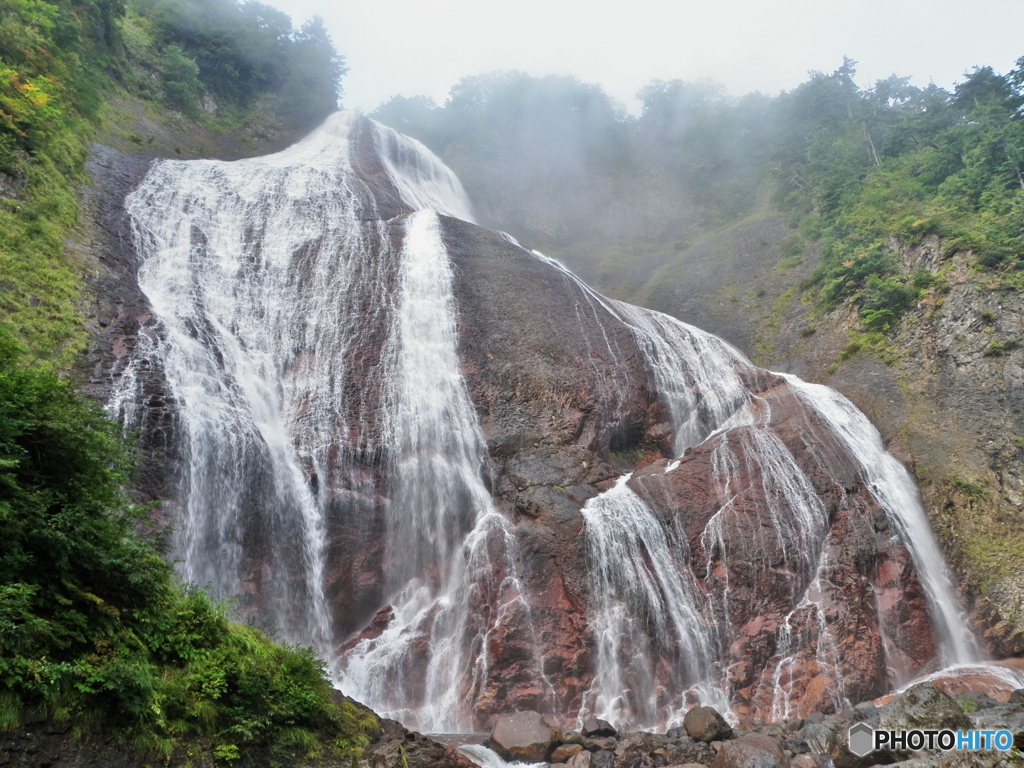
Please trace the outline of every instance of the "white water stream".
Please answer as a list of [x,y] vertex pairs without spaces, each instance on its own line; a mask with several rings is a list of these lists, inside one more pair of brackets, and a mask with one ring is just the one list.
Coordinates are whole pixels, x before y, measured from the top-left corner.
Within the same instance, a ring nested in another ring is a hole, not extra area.
[[[528,619],[529,611],[516,576],[515,542],[510,523],[496,511],[482,478],[485,444],[459,366],[452,275],[435,213],[423,211],[408,218],[401,261],[400,299],[385,362],[386,422],[385,441],[393,473],[387,537],[387,578],[396,617],[381,636],[360,642],[342,661],[339,686],[387,716],[399,718],[408,725],[432,732],[457,731],[468,722],[464,689],[477,693],[487,680],[489,634],[503,621]],[[420,576],[434,566],[430,577]]]

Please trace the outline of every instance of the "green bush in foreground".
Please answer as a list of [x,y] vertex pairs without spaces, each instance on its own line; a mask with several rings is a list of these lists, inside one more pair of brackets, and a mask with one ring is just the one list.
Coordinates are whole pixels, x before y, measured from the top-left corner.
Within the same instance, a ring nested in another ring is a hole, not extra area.
[[72,720],[81,726],[111,728],[138,745],[170,754],[178,743],[205,737],[219,758],[229,759],[255,747],[280,757],[328,752],[353,756],[377,729],[376,719],[350,704],[335,704],[323,663],[308,649],[276,644],[255,629],[229,622],[224,605],[215,604],[205,592],[182,589],[174,580],[170,564],[133,530],[142,513],[128,504],[122,488],[130,464],[116,424],[106,419],[101,409],[48,370],[20,365],[21,348],[0,326],[0,541],[0,729],[16,728],[26,707],[42,707],[57,720]]

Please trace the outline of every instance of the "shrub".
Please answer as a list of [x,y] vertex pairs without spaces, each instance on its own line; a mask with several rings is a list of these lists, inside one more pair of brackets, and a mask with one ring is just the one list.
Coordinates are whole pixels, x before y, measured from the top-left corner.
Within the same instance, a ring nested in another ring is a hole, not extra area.
[[349,757],[368,742],[378,726],[373,715],[335,704],[323,664],[310,649],[278,645],[253,628],[230,623],[225,605],[213,602],[205,592],[178,586],[155,541],[142,539],[133,528],[147,511],[130,505],[123,489],[131,463],[118,425],[106,419],[103,410],[49,370],[23,365],[22,349],[0,325],[0,540],[0,677],[6,685],[0,696],[0,730],[15,727],[25,706],[42,706],[57,718],[75,717],[81,725],[102,727],[164,752],[199,735],[210,739],[222,758],[256,746],[280,755],[326,750]]

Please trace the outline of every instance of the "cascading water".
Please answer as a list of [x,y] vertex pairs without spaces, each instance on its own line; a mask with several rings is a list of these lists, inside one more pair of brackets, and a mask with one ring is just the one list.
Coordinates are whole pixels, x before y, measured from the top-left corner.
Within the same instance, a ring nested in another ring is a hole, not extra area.
[[[250,606],[249,592],[260,592],[256,610],[291,640],[314,644],[328,659],[334,656],[331,609],[325,591],[326,526],[339,498],[370,516],[375,495],[385,492],[382,578],[396,618],[382,638],[365,642],[334,663],[346,691],[423,729],[456,730],[466,725],[464,689],[482,686],[487,676],[487,635],[502,621],[522,621],[530,613],[518,590],[511,525],[495,509],[483,481],[484,443],[459,369],[451,272],[433,212],[415,214],[405,222],[404,246],[396,252],[372,192],[353,173],[349,136],[358,127],[354,117],[338,114],[296,147],[270,157],[234,162],[159,162],[127,202],[141,259],[139,281],[160,321],[159,339],[126,373],[113,403],[129,416],[138,367],[161,365],[179,409],[186,458],[177,533],[183,577]],[[373,124],[372,147],[407,209],[427,208],[471,220],[470,206],[452,173],[416,142]],[[379,483],[366,470],[377,462],[383,467]],[[421,665],[422,680],[406,672],[409,663]]]
[[[161,366],[177,406],[185,461],[176,533],[183,577],[223,595],[235,595],[245,609],[253,602],[248,593],[259,592],[259,611],[290,639],[313,644],[324,654],[331,652],[332,622],[324,593],[325,519],[329,504],[347,496],[351,504],[370,506],[377,490],[371,477],[355,468],[356,458],[380,453],[380,400],[386,365],[359,364],[383,345],[373,330],[391,326],[391,292],[400,265],[372,191],[352,172],[349,137],[358,124],[354,116],[338,113],[305,140],[276,155],[229,163],[212,161],[158,162],[126,202],[140,258],[139,282],[159,320],[158,340],[132,362],[113,401],[130,426],[137,368]],[[471,219],[469,205],[452,173],[415,142],[367,121],[401,199]],[[391,389],[387,397],[401,405],[401,394]]]
[[[588,715],[612,721],[652,726],[662,723],[679,723],[689,706],[686,693],[695,687],[705,701],[727,710],[728,700],[721,685],[709,673],[718,667],[718,642],[705,600],[690,573],[688,546],[678,531],[666,530],[643,502],[626,484],[631,475],[625,475],[607,492],[589,501],[584,508],[589,566],[595,582],[592,622],[596,640],[596,673],[577,720],[580,727]],[[661,696],[648,695],[661,689]]]
[[945,642],[943,662],[947,665],[975,663],[981,659],[977,641],[966,627],[945,562],[930,527],[916,487],[905,468],[885,450],[881,436],[871,423],[849,400],[830,388],[805,382],[788,375],[787,380],[800,396],[826,420],[833,432],[859,463],[866,483],[885,509],[911,553],[933,607],[933,616]]
[[[466,723],[464,690],[477,691],[486,680],[488,635],[500,623],[527,609],[516,574],[514,541],[508,521],[496,511],[483,481],[484,442],[459,366],[452,275],[435,214],[421,211],[408,219],[402,257],[399,306],[388,346],[386,384],[387,422],[385,442],[393,470],[386,558],[394,618],[381,636],[361,641],[343,660],[340,686],[385,714],[430,731],[455,731]],[[408,674],[410,663],[418,667],[416,676]]]
[[[604,300],[604,306],[632,327],[654,373],[660,395],[672,415],[677,456],[714,435],[718,438],[714,453],[714,479],[722,506],[709,520],[700,540],[708,562],[703,591],[689,566],[692,559],[674,523],[661,522],[626,484],[629,475],[585,506],[587,547],[599,587],[590,613],[597,640],[596,673],[578,718],[594,714],[620,724],[662,726],[679,722],[688,705],[698,700],[728,712],[731,691],[723,670],[729,663],[726,646],[732,636],[728,574],[717,579],[712,563],[740,556],[729,552],[724,531],[732,524],[735,476],[761,477],[760,495],[768,517],[761,529],[771,533],[763,543],[779,550],[785,563],[800,564],[787,576],[794,605],[776,633],[774,672],[764,675],[756,698],[767,702],[766,714],[780,719],[794,714],[792,674],[799,654],[813,647],[818,673],[832,678],[831,703],[836,710],[847,704],[839,656],[822,603],[823,547],[831,523],[816,491],[787,448],[767,425],[770,406],[748,392],[741,375],[754,369],[741,354],[718,339],[658,313]],[[787,381],[823,418],[836,437],[860,464],[864,481],[910,548],[932,605],[947,663],[969,663],[977,658],[977,645],[962,621],[947,575],[915,488],[904,470],[884,449],[876,431],[859,411],[834,391],[787,377]],[[664,702],[666,689],[678,695],[691,688],[691,698]],[[743,551],[742,560],[769,565],[769,558]],[[803,629],[795,631],[791,623],[800,614]],[[742,472],[741,461],[757,465]],[[636,628],[655,627],[644,636]]]
[[[737,694],[735,640],[743,628],[731,562],[764,571],[778,594],[756,596],[776,624],[749,698],[766,716],[789,717],[809,674],[832,681],[825,702],[836,708],[848,704],[829,593],[831,517],[819,487],[775,427],[771,389],[789,387],[821,422],[827,440],[855,462],[861,479],[911,553],[949,662],[972,662],[978,651],[964,624],[913,484],[864,417],[832,390],[758,370],[725,342],[666,316],[605,299],[555,262],[535,253],[576,299],[566,319],[586,353],[580,364],[603,381],[586,407],[625,422],[637,393],[631,360],[643,361],[671,431],[672,459],[659,472],[667,479],[701,449],[708,453],[707,485],[713,504],[701,529],[647,495],[653,475],[639,471],[570,509],[586,574],[582,597],[590,648],[565,660],[544,661],[555,630],[538,630],[534,617],[578,610],[569,599],[541,604],[523,572],[525,524],[491,497],[497,478],[463,368],[455,269],[438,212],[471,221],[471,210],[454,175],[420,145],[364,119],[339,114],[285,153],[237,162],[159,162],[127,201],[141,263],[138,277],[158,322],[147,330],[111,404],[129,423],[140,410],[139,380],[147,368],[162,370],[175,408],[182,463],[176,507],[177,546],[184,578],[237,599],[241,609],[273,622],[287,639],[317,646],[346,693],[411,726],[434,731],[465,730],[482,698],[494,710],[508,691],[494,680],[494,655],[515,646],[532,703],[566,719],[596,715],[622,725],[655,727],[678,723],[695,700],[728,711]],[[591,423],[577,439],[580,451],[602,431]],[[564,713],[549,668],[573,707]]]

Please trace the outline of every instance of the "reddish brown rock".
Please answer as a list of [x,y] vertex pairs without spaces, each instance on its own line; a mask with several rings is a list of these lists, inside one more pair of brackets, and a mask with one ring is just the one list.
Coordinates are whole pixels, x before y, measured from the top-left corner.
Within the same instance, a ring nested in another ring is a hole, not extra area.
[[776,740],[771,737],[754,733],[723,743],[710,768],[790,768],[790,761]]
[[567,762],[578,753],[583,750],[582,745],[574,744],[565,745],[564,744],[555,748],[552,752],[550,758],[551,762],[558,763],[562,763]]

